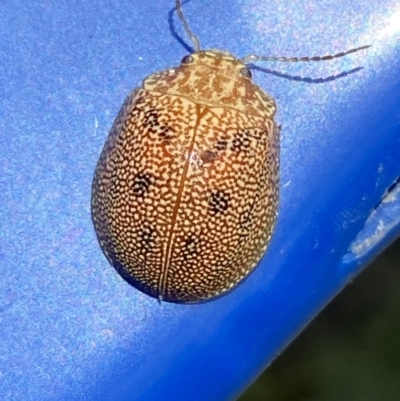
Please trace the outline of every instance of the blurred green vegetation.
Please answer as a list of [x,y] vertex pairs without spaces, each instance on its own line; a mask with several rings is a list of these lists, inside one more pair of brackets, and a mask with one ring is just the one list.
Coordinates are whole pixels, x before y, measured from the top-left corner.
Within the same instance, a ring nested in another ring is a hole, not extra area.
[[246,391],[237,401],[400,401],[400,238],[386,250],[331,302],[325,309]]

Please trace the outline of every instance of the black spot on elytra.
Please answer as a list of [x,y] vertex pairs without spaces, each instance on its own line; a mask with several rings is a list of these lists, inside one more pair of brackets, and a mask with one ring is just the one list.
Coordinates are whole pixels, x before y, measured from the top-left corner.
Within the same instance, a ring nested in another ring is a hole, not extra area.
[[249,213],[242,213],[239,217],[239,223],[240,227],[239,234],[240,237],[244,238],[248,237],[251,231],[251,229],[253,225],[253,216]]
[[255,221],[254,212],[254,208],[256,204],[256,200],[254,199],[250,204],[246,204],[243,211],[239,216],[239,227],[240,225],[239,235],[242,240],[248,238],[252,231]]
[[251,135],[249,131],[247,130],[239,130],[233,139],[231,147],[232,151],[240,151],[247,150],[250,148],[251,144]]
[[144,125],[145,125],[148,127],[154,128],[158,126],[159,126],[159,118],[157,110],[153,108],[152,108],[145,110],[145,115],[143,121]]
[[144,172],[140,172],[134,177],[133,181],[132,188],[134,195],[138,197],[143,197],[149,190],[150,186],[152,183],[152,175],[149,174]]
[[189,234],[187,238],[185,240],[183,244],[182,253],[183,258],[187,261],[196,257],[199,253],[199,245],[200,241],[199,237],[194,234]]
[[159,114],[157,110],[153,108],[151,108],[145,111],[145,115],[143,121],[143,125],[149,129],[153,133],[159,136],[163,141],[168,141],[175,137],[174,136],[173,131],[166,125],[160,122]]
[[159,129],[158,134],[163,140],[168,141],[174,138],[174,136],[171,132],[171,131],[168,127],[164,126],[160,126]]
[[228,140],[224,139],[219,139],[215,144],[215,149],[219,151],[222,151],[227,149],[228,147]]
[[224,191],[217,190],[213,191],[212,191],[208,200],[209,209],[211,214],[215,215],[222,214],[229,208],[230,204],[230,198],[229,194],[225,193]]
[[219,139],[215,142],[214,147],[217,151],[223,151],[227,150],[236,151],[245,151],[251,148],[251,140],[256,139],[251,131],[247,129],[237,131],[233,136],[233,139],[229,138],[230,139],[224,138]]

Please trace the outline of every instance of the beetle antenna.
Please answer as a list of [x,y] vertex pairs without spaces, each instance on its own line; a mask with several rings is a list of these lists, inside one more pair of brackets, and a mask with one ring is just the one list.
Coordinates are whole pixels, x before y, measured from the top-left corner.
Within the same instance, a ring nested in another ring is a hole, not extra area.
[[196,52],[201,50],[200,43],[199,39],[194,35],[190,29],[188,24],[182,11],[182,5],[180,0],[175,0],[177,14],[187,34],[193,45],[194,49]]
[[345,52],[338,53],[338,54],[322,56],[308,57],[288,57],[260,56],[252,54],[245,57],[240,60],[242,63],[247,64],[252,62],[265,61],[291,62],[300,62],[319,61],[323,61],[343,57],[349,54],[357,52],[371,47],[371,45],[361,46],[363,47],[354,48]]

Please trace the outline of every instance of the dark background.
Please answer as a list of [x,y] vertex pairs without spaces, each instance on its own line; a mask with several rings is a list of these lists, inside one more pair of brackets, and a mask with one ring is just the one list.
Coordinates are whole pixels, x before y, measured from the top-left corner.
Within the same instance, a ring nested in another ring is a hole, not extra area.
[[346,287],[302,333],[272,364],[239,399],[239,401],[269,400],[280,401],[394,401],[400,401],[400,240],[398,239],[355,279],[353,283]]

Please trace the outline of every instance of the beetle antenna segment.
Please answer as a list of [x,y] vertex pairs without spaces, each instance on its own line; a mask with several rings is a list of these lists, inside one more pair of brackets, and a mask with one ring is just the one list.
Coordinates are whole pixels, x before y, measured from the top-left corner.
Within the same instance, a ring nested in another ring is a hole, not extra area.
[[251,54],[239,60],[245,64],[253,62],[262,61],[267,61],[290,62],[300,62],[319,61],[323,61],[343,57],[349,54],[357,52],[371,47],[371,45],[363,46],[362,47],[354,48],[345,52],[338,53],[338,54],[322,56],[308,57],[278,57],[270,56],[272,57],[264,56],[260,56]]
[[175,0],[176,6],[176,11],[179,18],[187,34],[193,45],[194,49],[196,52],[201,50],[200,43],[199,39],[192,33],[182,11],[182,5],[180,0]]

